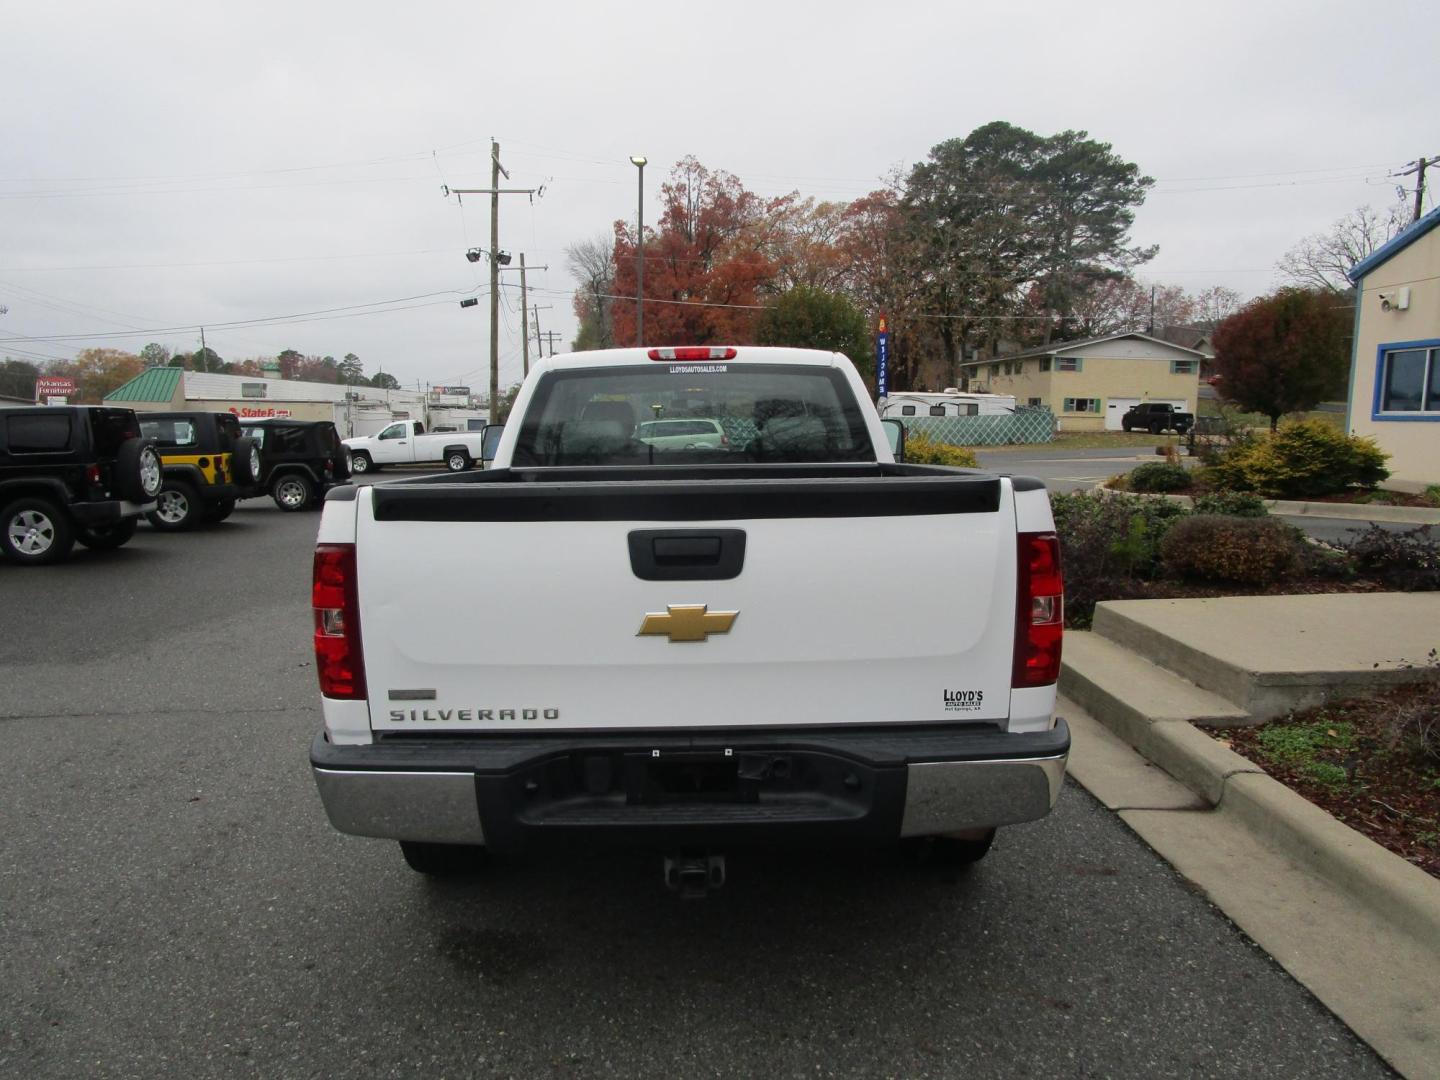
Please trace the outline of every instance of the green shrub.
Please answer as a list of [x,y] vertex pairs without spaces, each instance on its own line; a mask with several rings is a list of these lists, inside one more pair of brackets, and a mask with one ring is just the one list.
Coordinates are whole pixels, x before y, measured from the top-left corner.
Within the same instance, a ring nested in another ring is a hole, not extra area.
[[1061,547],[1066,593],[1066,620],[1071,627],[1088,627],[1096,603],[1101,600],[1134,598],[1147,594],[1143,583],[1158,571],[1158,547],[1168,528],[1189,512],[1177,502],[1123,495],[1111,496],[1087,493],[1052,493],[1050,498]]
[[1188,471],[1181,465],[1164,462],[1153,462],[1143,464],[1132,470],[1128,477],[1128,490],[1143,493],[1169,492],[1185,489],[1191,485],[1191,477]]
[[1205,515],[1194,515],[1174,524],[1160,543],[1160,556],[1165,569],[1176,576],[1212,582],[1224,582],[1248,585],[1265,585],[1285,579],[1299,566],[1304,542],[1295,529],[1276,520]]
[[1193,511],[1197,514],[1243,517],[1266,517],[1268,512],[1261,497],[1253,492],[1233,491],[1215,491],[1196,496],[1193,501]]
[[905,442],[904,456],[907,463],[936,465],[967,468],[978,468],[978,461],[971,450],[930,439],[924,434],[915,430],[908,430]]
[[1371,439],[1351,436],[1322,421],[1312,420],[1283,425],[1275,434],[1233,447],[1206,469],[1204,479],[1210,485],[1224,490],[1253,491],[1271,498],[1306,498],[1341,493],[1352,487],[1372,487],[1390,475],[1384,464],[1387,456]]

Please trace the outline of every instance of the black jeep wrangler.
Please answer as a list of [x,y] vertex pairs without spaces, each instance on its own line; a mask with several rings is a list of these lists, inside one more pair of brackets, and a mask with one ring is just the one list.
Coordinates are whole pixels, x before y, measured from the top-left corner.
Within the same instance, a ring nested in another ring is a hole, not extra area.
[[346,452],[334,424],[329,421],[308,421],[285,419],[246,421],[243,425],[244,435],[254,440],[260,450],[260,471],[255,488],[246,497],[269,494],[282,511],[297,511],[318,506],[329,488],[344,482],[349,478]]
[[140,513],[153,509],[162,484],[161,467],[153,442],[144,438],[135,413],[129,409],[76,406],[44,406],[0,409],[0,555],[19,564],[46,564],[65,558],[77,540],[94,549],[118,548],[133,537]]
[[142,432],[155,441],[163,467],[163,482],[155,509],[145,515],[153,527],[166,531],[188,530],[198,524],[221,522],[233,512],[237,499],[245,497],[256,482],[260,471],[260,451],[254,440],[244,436],[239,419],[234,414],[217,412],[157,412],[140,414]]

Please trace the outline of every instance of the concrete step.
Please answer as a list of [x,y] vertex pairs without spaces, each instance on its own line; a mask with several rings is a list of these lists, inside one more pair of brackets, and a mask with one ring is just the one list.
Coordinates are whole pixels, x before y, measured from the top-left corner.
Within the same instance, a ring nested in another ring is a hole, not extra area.
[[1066,632],[1059,688],[1062,697],[1099,719],[1110,732],[1131,746],[1213,806],[1221,800],[1226,779],[1239,772],[1259,771],[1252,763],[1229,750],[1193,725],[1228,726],[1252,724],[1252,717],[1229,702],[1149,662],[1125,648],[1089,632]]
[[1158,721],[1186,721],[1211,726],[1231,726],[1252,724],[1249,714],[1229,701],[1153,663],[1129,649],[1094,632],[1069,631],[1065,634],[1059,691],[1093,714],[1104,716],[1111,727],[1128,736]]
[[1260,722],[1346,694],[1357,694],[1440,674],[1422,655],[1440,623],[1440,594],[1341,594],[1106,602],[1096,606],[1093,634],[1116,644],[1222,698]]

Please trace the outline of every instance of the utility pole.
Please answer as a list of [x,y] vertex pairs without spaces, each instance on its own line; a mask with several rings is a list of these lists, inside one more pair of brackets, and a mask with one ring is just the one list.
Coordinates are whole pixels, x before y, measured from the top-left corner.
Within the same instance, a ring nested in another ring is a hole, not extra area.
[[1423,155],[1410,165],[1412,167],[1394,175],[1405,176],[1414,173],[1417,177],[1413,216],[1412,221],[1418,221],[1423,212],[1423,201],[1425,185],[1425,174],[1428,167],[1440,163],[1440,156],[1433,157],[1426,159]]
[[201,354],[202,370],[208,371],[208,353],[206,344],[204,327],[200,326],[200,333],[202,345]]
[[554,331],[548,331],[543,335],[549,346],[549,351],[548,355],[553,357],[555,340],[564,336]]
[[498,142],[492,139],[492,156],[491,187],[487,189],[452,189],[447,186],[443,189],[446,195],[487,194],[491,196],[491,243],[489,255],[490,267],[490,377],[489,406],[491,418],[495,416],[499,407],[499,345],[498,330],[499,308],[499,274],[501,253],[499,247],[499,196],[506,194],[524,194],[532,198],[540,189],[501,189],[499,183],[502,175],[508,180],[509,174],[500,163],[500,148]]
[[525,253],[520,253],[519,260],[519,271],[521,275],[522,303],[522,351],[524,375],[528,376],[529,368],[529,343],[528,320],[529,313],[526,271],[530,269],[548,271],[548,265],[527,267]]
[[[538,312],[543,308],[539,305],[533,305],[531,309],[533,314],[538,358],[543,359],[543,347]],[[545,305],[544,309],[548,310],[554,307],[552,305]]]

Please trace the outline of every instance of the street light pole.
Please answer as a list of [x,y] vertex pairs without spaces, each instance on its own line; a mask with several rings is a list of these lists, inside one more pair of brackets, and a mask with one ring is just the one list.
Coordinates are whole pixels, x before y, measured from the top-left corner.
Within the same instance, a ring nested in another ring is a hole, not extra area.
[[638,168],[637,225],[637,320],[636,343],[638,348],[644,345],[643,307],[644,289],[644,249],[643,226],[643,171],[648,159],[638,154],[630,159]]

